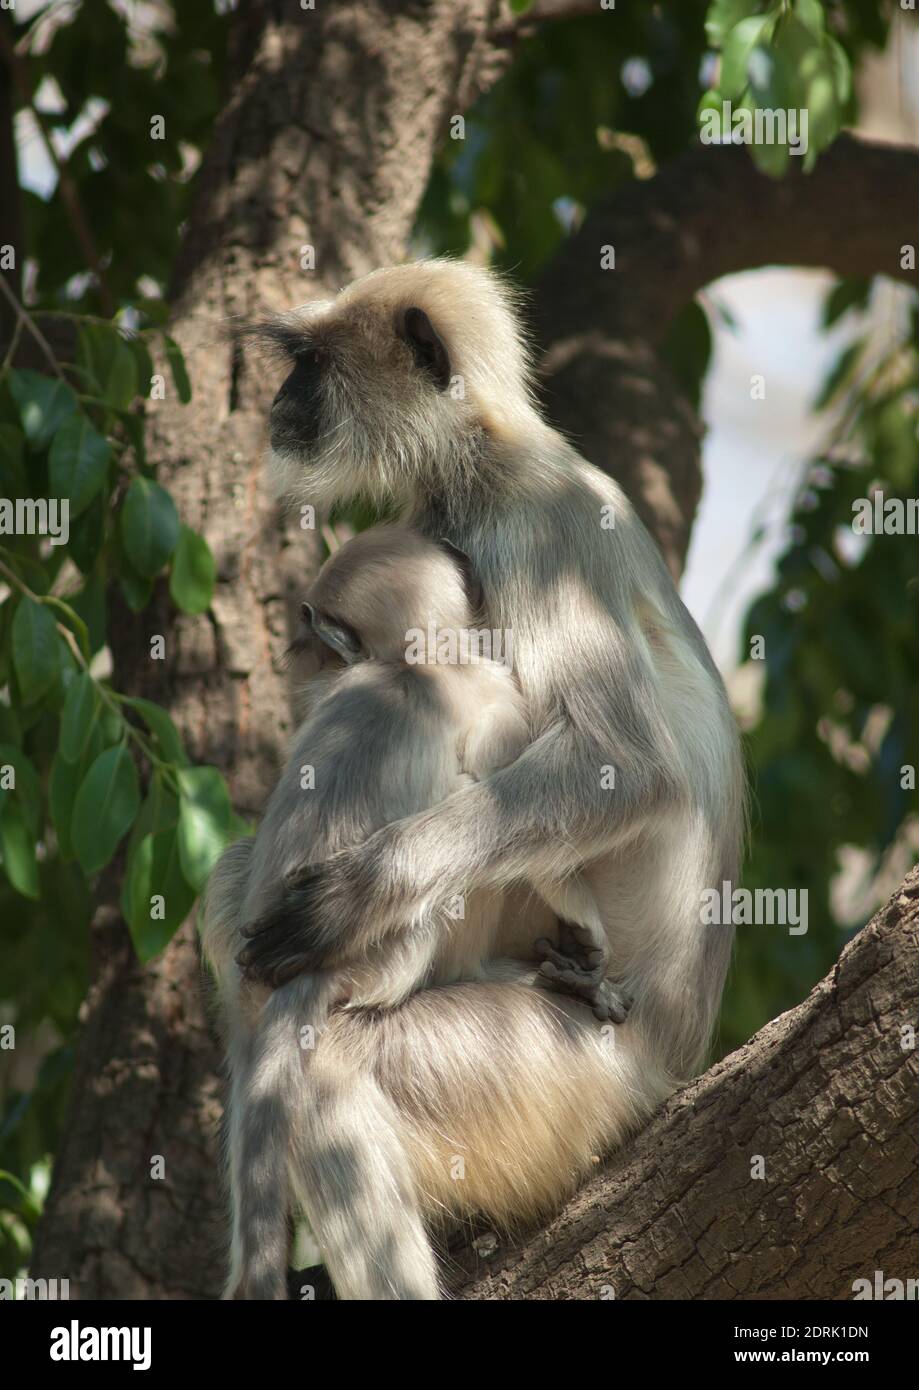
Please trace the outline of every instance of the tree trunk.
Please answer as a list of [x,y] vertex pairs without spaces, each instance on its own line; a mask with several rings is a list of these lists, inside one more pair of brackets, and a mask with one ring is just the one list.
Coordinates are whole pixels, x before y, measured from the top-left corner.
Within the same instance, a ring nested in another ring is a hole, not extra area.
[[[149,450],[185,521],[205,534],[218,560],[218,583],[210,614],[197,618],[173,615],[164,591],[139,618],[124,610],[113,616],[115,684],[169,707],[194,761],[214,763],[227,775],[238,811],[254,816],[275,779],[290,721],[286,682],[277,662],[288,641],[289,620],[319,553],[314,534],[285,529],[260,475],[267,408],[277,383],[236,353],[229,328],[236,321],[326,294],[376,265],[402,258],[435,151],[449,120],[499,68],[486,34],[499,8],[495,0],[347,0],[310,11],[253,0],[238,15],[232,93],[203,166],[173,288],[173,333],[187,357],[195,390],[191,407],[163,401],[152,418]],[[219,1115],[218,1053],[209,1029],[192,923],[186,924],[164,955],[144,969],[138,965],[115,903],[122,864],[117,860],[103,879],[92,932],[93,964],[69,1115],[33,1257],[32,1275],[68,1274],[76,1297],[212,1297],[221,1278],[222,1203],[216,1186]],[[149,660],[149,637],[167,635],[168,661]],[[315,248],[315,274],[299,269],[305,246]],[[165,1158],[165,1180],[150,1178],[151,1161]]]
[[919,1017],[919,867],[845,949],[835,967],[802,1004],[770,1023],[741,1048],[673,1097],[634,1141],[546,1227],[514,1249],[498,1249],[486,1262],[470,1247],[454,1254],[459,1268],[454,1296],[466,1299],[852,1299],[854,1280],[882,1271],[887,1278],[915,1278],[919,1261],[919,1184],[916,1180],[919,1076],[916,1036]]
[[[237,810],[254,816],[275,778],[290,721],[285,680],[278,667],[293,610],[318,557],[315,536],[283,524],[260,477],[266,409],[276,385],[253,361],[241,359],[229,330],[236,321],[327,293],[373,266],[402,258],[432,159],[448,121],[500,72],[511,30],[497,0],[343,0],[307,11],[250,0],[236,17],[234,85],[200,174],[173,288],[173,332],[187,355],[195,392],[191,407],[163,401],[152,416],[150,450],[186,521],[206,534],[219,564],[213,609],[201,618],[174,615],[163,592],[139,618],[123,611],[112,625],[117,688],[159,701],[172,711],[193,760],[214,763],[228,776]],[[121,863],[116,861],[103,878],[92,933],[93,963],[69,1116],[31,1266],[34,1277],[69,1276],[75,1297],[212,1297],[221,1281],[222,1204],[217,1186],[218,1056],[208,1022],[193,926],[187,923],[161,958],[141,969],[116,906]],[[550,352],[553,406],[563,423],[580,422],[596,463],[629,462],[624,479],[678,573],[699,489],[698,427],[659,360],[657,336],[630,319],[625,327],[587,303],[580,328],[562,310],[577,273],[568,246],[543,279],[540,327]],[[149,638],[166,634],[168,661],[149,660]],[[583,393],[591,381],[603,384],[595,399],[587,413]],[[315,273],[299,269],[307,246],[315,249]],[[154,1157],[165,1159],[165,1179],[150,1177]],[[642,372],[656,389],[643,392]]]

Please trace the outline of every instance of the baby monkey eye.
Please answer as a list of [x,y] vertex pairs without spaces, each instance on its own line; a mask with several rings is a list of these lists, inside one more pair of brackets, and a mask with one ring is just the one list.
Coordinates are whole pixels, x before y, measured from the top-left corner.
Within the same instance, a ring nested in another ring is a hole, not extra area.
[[326,354],[322,348],[314,347],[296,353],[296,361],[300,364],[310,367],[319,367],[324,362]]

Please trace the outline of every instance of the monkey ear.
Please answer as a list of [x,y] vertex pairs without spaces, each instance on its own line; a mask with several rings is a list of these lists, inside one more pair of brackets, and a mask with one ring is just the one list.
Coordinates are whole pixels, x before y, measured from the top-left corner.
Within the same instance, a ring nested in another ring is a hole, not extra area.
[[468,554],[458,547],[446,537],[439,537],[438,544],[459,567],[462,575],[468,602],[473,613],[477,613],[484,608],[484,591],[478,575]]
[[400,335],[412,351],[417,367],[429,372],[438,388],[443,391],[449,386],[451,378],[451,364],[447,350],[425,311],[417,307],[410,307],[405,311]]

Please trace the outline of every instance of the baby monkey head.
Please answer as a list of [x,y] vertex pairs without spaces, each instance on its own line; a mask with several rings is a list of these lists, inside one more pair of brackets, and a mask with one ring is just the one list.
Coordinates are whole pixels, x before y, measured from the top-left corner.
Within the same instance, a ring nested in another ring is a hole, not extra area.
[[413,631],[462,631],[472,625],[482,604],[482,594],[468,558],[448,541],[432,541],[405,527],[381,526],[357,535],[327,560],[309,590],[301,609],[307,635],[293,646],[310,648],[324,666],[350,665],[363,660],[403,661],[406,655],[407,634]]
[[333,299],[308,304],[254,328],[251,335],[280,349],[286,372],[272,406],[270,418],[271,460],[280,492],[294,499],[321,508],[362,495],[378,502],[409,503],[421,493],[454,497],[476,482],[496,441],[510,436],[531,417],[527,357],[510,290],[492,273],[462,262],[433,260],[378,270],[354,282]]

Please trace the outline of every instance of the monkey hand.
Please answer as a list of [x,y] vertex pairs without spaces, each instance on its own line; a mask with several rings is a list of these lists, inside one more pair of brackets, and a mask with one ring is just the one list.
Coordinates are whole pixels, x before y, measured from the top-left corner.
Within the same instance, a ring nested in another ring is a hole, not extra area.
[[247,943],[237,956],[237,962],[246,977],[276,988],[298,975],[315,972],[332,964],[345,953],[349,956],[364,949],[379,933],[385,914],[374,889],[375,859],[368,858],[365,845],[341,852],[321,863],[302,866],[289,872],[275,901],[259,918],[243,927],[241,933]]
[[572,996],[590,1004],[596,1017],[602,1021],[621,1025],[626,1019],[633,1001],[606,978],[607,959],[605,951],[597,949],[587,949],[576,939],[576,927],[572,930],[567,923],[560,923],[560,941],[557,947],[548,938],[542,938],[535,943],[535,949],[542,959],[538,981],[549,988]]

